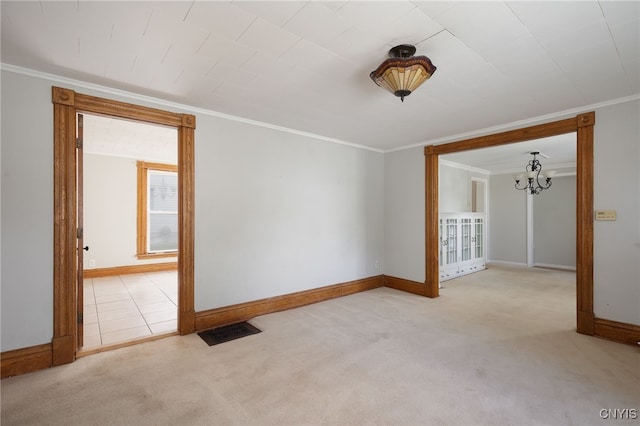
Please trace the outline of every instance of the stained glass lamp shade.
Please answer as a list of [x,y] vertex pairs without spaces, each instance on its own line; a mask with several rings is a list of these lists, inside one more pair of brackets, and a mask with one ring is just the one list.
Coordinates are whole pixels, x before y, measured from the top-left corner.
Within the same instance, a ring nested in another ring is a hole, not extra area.
[[413,56],[416,50],[415,46],[409,45],[400,45],[393,48],[389,51],[390,58],[386,60],[375,70],[370,73],[370,78],[379,86],[400,97],[402,101],[423,83],[430,78],[437,68],[434,66],[429,58],[425,56]]

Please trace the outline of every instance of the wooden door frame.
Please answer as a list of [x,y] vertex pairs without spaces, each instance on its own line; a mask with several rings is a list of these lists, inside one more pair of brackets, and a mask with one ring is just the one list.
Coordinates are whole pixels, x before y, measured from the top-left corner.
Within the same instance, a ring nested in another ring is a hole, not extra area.
[[76,113],[83,112],[134,120],[177,128],[178,138],[178,190],[179,194],[178,211],[179,240],[178,245],[178,330],[181,335],[195,332],[194,292],[194,141],[195,115],[177,113],[81,94],[73,90],[52,86],[54,142],[54,216],[53,311],[54,315],[52,347],[53,365],[60,365],[74,361],[76,357],[76,340],[78,330],[76,316],[77,290],[75,286],[77,270],[76,261],[76,162],[75,158],[76,142]]
[[425,161],[425,260],[426,265],[424,293],[426,297],[439,297],[438,218],[438,175],[439,155],[509,144],[575,132],[577,136],[576,253],[576,280],[577,332],[593,336],[595,319],[593,309],[593,156],[595,112],[588,112],[572,118],[496,134],[439,145],[430,145],[424,147]]

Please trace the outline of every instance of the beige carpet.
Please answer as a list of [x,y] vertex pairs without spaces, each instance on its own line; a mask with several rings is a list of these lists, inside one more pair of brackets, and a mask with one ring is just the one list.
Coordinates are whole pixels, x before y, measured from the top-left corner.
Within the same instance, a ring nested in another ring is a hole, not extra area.
[[638,424],[638,420],[630,421],[601,420],[600,409],[640,409],[640,349],[575,333],[575,279],[573,273],[494,266],[486,271],[445,283],[439,299],[432,300],[386,288],[382,288],[289,311],[258,317],[251,321],[262,333],[210,347],[196,335],[178,336],[82,358],[72,364],[2,380],[2,426],[46,424],[71,425],[111,424],[116,425],[217,425],[236,424],[259,425],[369,424],[418,425],[544,425]]

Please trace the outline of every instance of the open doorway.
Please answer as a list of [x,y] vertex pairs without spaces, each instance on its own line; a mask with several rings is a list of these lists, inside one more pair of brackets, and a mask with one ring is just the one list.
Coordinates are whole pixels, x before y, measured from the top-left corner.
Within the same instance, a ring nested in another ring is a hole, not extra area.
[[478,213],[486,213],[487,200],[488,196],[487,187],[487,179],[481,178],[471,177],[471,212]]
[[178,199],[177,132],[176,128],[84,113],[79,121],[83,123],[82,161],[78,161],[78,181],[82,183],[83,193],[78,196],[78,218],[82,217],[83,239],[86,251],[78,267],[83,269],[83,284],[78,293],[83,313],[82,334],[82,353],[177,331],[177,264],[179,233],[178,224]]
[[77,148],[76,117],[79,112],[115,117],[173,127],[177,129],[178,139],[178,198],[179,255],[177,264],[178,286],[178,332],[182,335],[195,332],[194,289],[194,159],[195,115],[175,113],[148,107],[82,94],[69,89],[52,86],[54,145],[54,234],[52,366],[74,362],[78,353],[78,338],[82,314],[78,304],[78,272],[83,268],[78,268],[79,254],[82,250],[77,213],[76,152]]
[[[575,288],[576,230],[576,133],[566,134],[530,141],[441,155],[439,162],[439,201],[441,229],[440,245],[457,241],[460,249],[453,252],[457,262],[448,261],[452,251],[443,246],[440,253],[440,293],[449,297],[458,297],[471,294],[485,306],[493,306],[495,314],[510,316],[515,322],[530,319],[533,312],[527,312],[523,305],[544,313],[547,331],[564,331],[574,327],[576,292]],[[541,176],[552,175],[550,188],[533,195],[528,191],[515,189],[515,178],[524,172],[532,151],[541,154]],[[486,243],[474,246],[485,248],[486,262],[478,261],[484,268],[470,269],[468,244],[479,240],[486,235]],[[479,211],[486,215],[484,228],[472,227],[470,221]],[[482,201],[488,192],[486,208]],[[494,304],[494,300],[501,300],[500,304]],[[510,297],[502,299],[506,292]],[[462,211],[451,212],[451,208]]]
[[[486,243],[482,245],[487,262],[527,266],[547,267],[570,270],[576,270],[576,132],[564,134],[529,141],[440,155],[439,203],[440,215],[471,217],[480,212],[486,215],[484,228],[476,240],[486,236]],[[521,177],[531,159],[530,152],[539,152],[540,160],[537,167],[541,170],[539,181],[550,187],[533,195],[529,190],[518,190],[525,186],[515,187],[514,177]],[[550,176],[548,182],[544,175]]]
[[595,113],[591,112],[563,120],[462,141],[425,147],[425,279],[424,294],[428,297],[439,297],[439,242],[438,217],[439,213],[438,202],[439,198],[438,179],[440,155],[508,144],[575,132],[577,148],[576,189],[576,279],[577,331],[583,334],[594,335],[595,319],[593,308],[593,143],[595,119]]
[[456,162],[441,158],[439,172],[439,246],[439,269],[440,289],[444,282],[466,275],[478,272],[486,268],[486,259],[487,191],[488,171],[465,164],[466,160],[462,159]]

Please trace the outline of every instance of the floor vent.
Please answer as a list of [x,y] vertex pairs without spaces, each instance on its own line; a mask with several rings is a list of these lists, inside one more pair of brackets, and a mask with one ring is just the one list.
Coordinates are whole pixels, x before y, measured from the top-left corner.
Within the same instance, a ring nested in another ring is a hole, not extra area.
[[260,330],[247,322],[241,322],[239,323],[233,324],[209,330],[198,332],[198,335],[210,346],[216,345],[222,343],[237,339],[254,334],[260,333]]

